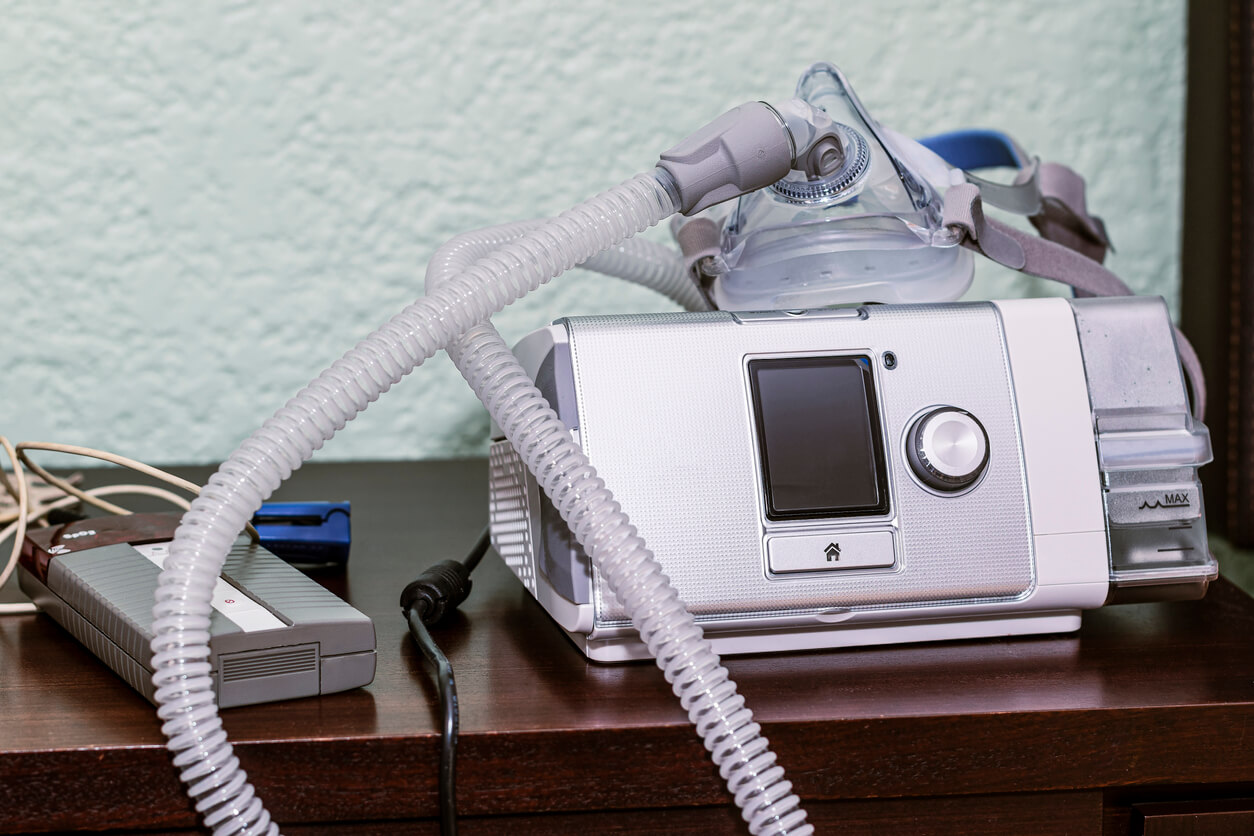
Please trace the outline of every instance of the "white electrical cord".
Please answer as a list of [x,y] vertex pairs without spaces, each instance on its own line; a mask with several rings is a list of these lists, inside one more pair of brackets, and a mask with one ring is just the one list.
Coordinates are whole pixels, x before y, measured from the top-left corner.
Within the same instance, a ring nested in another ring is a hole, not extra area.
[[40,450],[96,459],[120,466],[165,482],[195,495],[199,493],[200,488],[193,483],[141,462],[109,452],[80,446],[43,442],[21,442],[16,449],[23,466],[30,469],[46,482],[65,493],[113,514],[130,514],[127,509],[100,500],[89,491],[83,491],[68,482],[53,475],[32,461],[25,453],[29,450]]
[[[0,468],[0,484],[17,502],[16,520],[0,531],[0,548],[11,536],[15,540],[7,559],[0,569],[0,589],[9,580],[17,565],[28,525],[39,521],[50,512],[85,501],[103,508],[111,513],[132,514],[130,510],[105,502],[101,497],[116,495],[145,495],[159,498],[187,511],[191,504],[183,498],[164,489],[146,485],[110,485],[83,491],[64,480],[58,479],[30,461],[25,450],[44,450],[100,459],[129,468],[196,493],[200,490],[193,484],[145,464],[115,454],[89,448],[39,442],[24,442],[14,447],[6,437],[0,435],[0,444],[13,468],[13,479]],[[38,504],[32,509],[23,463],[48,483],[67,494],[63,499]],[[0,603],[0,615],[36,613],[37,608],[31,603]]]
[[[12,465],[15,479],[17,484],[16,489],[0,468],[4,488],[18,503],[16,522],[5,529],[0,535],[15,536],[15,544],[0,574],[0,589],[4,585],[16,567],[28,522],[27,518],[29,511],[29,494],[26,479],[21,470],[17,452],[6,437],[0,435],[0,444]],[[24,612],[29,610],[15,608],[29,605],[5,605],[8,609]],[[4,541],[7,536],[0,536],[0,546]]]

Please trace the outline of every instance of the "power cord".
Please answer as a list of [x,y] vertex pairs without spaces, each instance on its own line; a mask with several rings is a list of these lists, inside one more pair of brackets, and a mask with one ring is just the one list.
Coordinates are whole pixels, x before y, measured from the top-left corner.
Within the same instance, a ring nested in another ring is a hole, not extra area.
[[462,561],[447,560],[437,563],[404,588],[400,598],[400,607],[408,623],[410,632],[427,662],[436,669],[443,720],[439,783],[440,828],[442,836],[456,836],[457,828],[455,782],[455,766],[459,721],[457,696],[453,668],[426,628],[436,624],[460,605],[471,592],[470,574],[477,566],[490,546],[489,530],[485,527],[466,559]]
[[[13,501],[13,512],[0,514],[0,545],[12,537],[14,541],[7,559],[0,563],[0,587],[4,586],[16,568],[27,527],[38,524],[49,515],[85,502],[117,514],[131,514],[129,510],[105,501],[103,497],[117,494],[146,495],[161,498],[185,510],[189,508],[187,500],[166,490],[146,485],[114,485],[83,491],[69,481],[59,479],[32,462],[26,454],[26,450],[45,450],[95,458],[135,470],[195,494],[200,489],[186,481],[142,463],[106,452],[83,447],[36,442],[25,442],[14,446],[5,436],[0,436],[0,448],[7,457],[12,469],[11,475],[0,467],[0,487]],[[41,477],[48,487],[65,495],[61,499],[51,500],[46,489],[35,493],[24,471],[23,465]],[[30,614],[38,611],[32,603],[0,604],[0,615]]]

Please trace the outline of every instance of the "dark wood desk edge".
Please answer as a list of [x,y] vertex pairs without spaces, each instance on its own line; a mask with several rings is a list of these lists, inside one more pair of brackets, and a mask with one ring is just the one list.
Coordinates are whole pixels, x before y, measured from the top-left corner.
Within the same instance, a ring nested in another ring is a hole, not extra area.
[[[1254,747],[1246,745],[1246,729],[1254,725],[1254,705],[994,714],[772,724],[764,727],[799,794],[808,801],[826,801],[1053,792],[1177,785],[1242,784],[1254,777]],[[717,807],[727,802],[725,790],[699,742],[686,726],[563,734],[547,732],[470,735],[459,746],[459,798],[465,815],[491,816],[638,808]],[[437,811],[433,764],[439,754],[435,738],[246,742],[236,752],[276,820],[293,822],[384,820],[434,817]],[[8,831],[76,828],[88,823],[111,828],[190,827],[196,822],[163,747],[148,747],[7,754],[0,762],[0,824]],[[77,810],[65,810],[66,797],[76,799]],[[561,749],[562,765],[545,755]]]
[[[766,722],[764,728],[802,798],[818,803],[940,795],[976,798],[987,794],[1090,791],[1114,788],[1247,783],[1254,780],[1254,748],[1244,744],[1254,702],[1229,701],[1203,704],[1138,708],[1084,708]],[[661,724],[646,727],[466,733],[460,746],[459,793],[468,817],[633,808],[721,809],[730,802],[699,741],[685,723]],[[435,734],[237,743],[238,755],[266,804],[280,822],[391,820],[435,816]],[[0,829],[33,831],[91,826],[125,829],[194,826],[195,818],[162,746],[148,745],[10,752],[0,759]],[[1224,596],[1225,606],[1249,610],[1247,597]],[[480,462],[444,466],[482,468]]]

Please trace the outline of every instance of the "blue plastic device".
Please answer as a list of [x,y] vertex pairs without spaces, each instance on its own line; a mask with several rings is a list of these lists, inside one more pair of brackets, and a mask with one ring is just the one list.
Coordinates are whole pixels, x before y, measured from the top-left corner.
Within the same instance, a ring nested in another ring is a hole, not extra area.
[[351,511],[349,501],[339,502],[269,502],[262,505],[252,520],[264,547],[290,564],[327,564],[344,565],[348,560],[351,542]]

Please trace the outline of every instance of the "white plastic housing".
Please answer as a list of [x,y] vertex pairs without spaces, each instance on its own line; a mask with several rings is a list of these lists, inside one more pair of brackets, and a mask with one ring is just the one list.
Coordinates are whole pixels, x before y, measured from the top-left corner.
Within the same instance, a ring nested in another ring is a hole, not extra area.
[[[619,486],[617,494],[719,653],[741,653],[1075,630],[1081,610],[1103,605],[1111,591],[1112,570],[1094,416],[1073,303],[1059,298],[979,304],[731,315],[726,313],[570,319],[528,336],[515,351],[591,460]],[[890,501],[888,512],[842,519],[772,520],[764,510],[762,466],[745,368],[752,357],[849,356],[871,357]],[[582,568],[577,550],[567,552],[535,489],[503,441],[492,449],[492,516],[495,547],[584,653],[600,662],[642,658],[644,650],[594,572]],[[952,496],[930,489],[911,474],[904,450],[905,433],[918,415],[945,403],[972,412],[989,431],[990,464],[974,487]],[[892,541],[893,565],[870,553],[836,571],[773,571],[772,542],[821,544],[827,535],[835,545]],[[1213,573],[1194,567],[1189,578],[1200,591]]]

